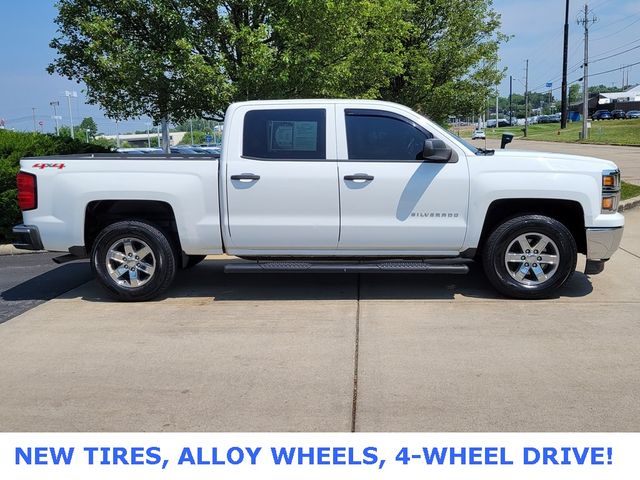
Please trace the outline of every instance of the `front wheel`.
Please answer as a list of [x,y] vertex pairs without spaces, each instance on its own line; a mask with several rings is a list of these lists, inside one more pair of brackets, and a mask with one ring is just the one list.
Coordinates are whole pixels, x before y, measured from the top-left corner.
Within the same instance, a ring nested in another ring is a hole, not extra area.
[[111,296],[122,301],[145,301],[157,297],[170,286],[176,274],[177,264],[175,251],[168,237],[154,225],[139,221],[121,221],[108,226],[101,231],[94,243],[91,255],[91,267],[99,282]]
[[483,265],[487,278],[498,291],[506,296],[522,299],[534,299],[547,298],[555,294],[569,279],[575,270],[577,259],[577,249],[574,237],[564,225],[555,219],[538,215],[529,215],[510,219],[497,227],[487,239],[483,252]]

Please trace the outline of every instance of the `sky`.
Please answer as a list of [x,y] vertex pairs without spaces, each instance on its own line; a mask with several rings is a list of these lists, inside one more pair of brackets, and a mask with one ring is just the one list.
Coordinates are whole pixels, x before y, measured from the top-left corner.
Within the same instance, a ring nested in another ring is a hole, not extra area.
[[[566,0],[494,0],[494,8],[502,17],[502,32],[513,37],[500,49],[500,67],[506,69],[506,76],[500,87],[501,95],[507,95],[509,90],[509,75],[513,76],[514,92],[523,93],[525,80],[525,61],[529,59],[529,90],[541,92],[547,91],[546,82],[553,82],[554,97],[559,98],[562,74],[563,33]],[[621,66],[640,62],[640,0],[590,0],[587,5],[597,20],[590,28],[589,39],[589,84],[620,87],[623,77]],[[582,66],[584,55],[584,27],[577,24],[578,15],[584,12],[585,1],[570,0],[569,33],[568,81],[572,82],[582,78]],[[640,84],[640,64],[629,69],[629,84]],[[604,75],[593,75],[613,69],[621,69]]]
[[[79,96],[73,99],[71,111],[75,125],[84,117],[91,116],[96,120],[100,133],[115,134],[116,124],[104,116],[99,107],[85,104],[84,85],[45,72],[46,67],[55,57],[55,52],[49,48],[49,43],[56,33],[54,1],[45,0],[0,0],[0,119],[4,119],[7,127],[22,130],[33,130],[33,108],[35,108],[36,126],[42,120],[44,132],[54,132],[53,109],[48,103],[59,100],[58,114],[63,117],[62,124],[68,125],[70,116],[65,91],[77,90]],[[553,82],[554,95],[558,98],[561,81],[563,31],[565,0],[494,0],[494,8],[502,17],[502,32],[512,37],[500,50],[500,67],[506,70],[506,77],[499,87],[501,95],[508,95],[510,74],[514,77],[514,92],[523,93],[525,80],[525,60],[529,59],[529,86],[532,91],[547,91],[546,82]],[[622,65],[640,62],[640,0],[589,0],[589,7],[597,21],[590,29],[590,75],[617,69],[612,72],[591,77],[590,83],[620,86],[622,79]],[[569,82],[582,78],[583,30],[576,22],[579,12],[584,9],[584,1],[570,0]],[[120,123],[120,133],[146,129],[147,118]],[[640,63],[629,70],[630,84],[640,83]]]

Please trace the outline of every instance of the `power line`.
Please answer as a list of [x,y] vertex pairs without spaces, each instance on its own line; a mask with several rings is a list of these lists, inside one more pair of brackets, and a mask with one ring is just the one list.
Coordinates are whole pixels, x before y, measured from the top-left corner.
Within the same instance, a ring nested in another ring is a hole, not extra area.
[[640,38],[637,39],[632,41],[618,46],[608,50],[606,50],[595,55],[596,58],[607,54],[634,44],[640,42]]
[[633,47],[618,53],[614,54],[601,58],[593,60],[591,60],[591,63],[594,63],[606,60],[623,54],[637,49],[640,48],[640,45]]
[[589,78],[593,76],[596,76],[614,72],[619,71],[623,69],[638,65],[640,65],[640,61],[638,61],[638,62],[630,64],[625,65],[622,67],[620,67],[609,70],[588,75]]
[[592,7],[591,8],[592,11],[598,9],[599,9],[611,2],[612,0],[605,0],[601,2]]
[[[615,51],[628,45],[631,45],[640,41],[640,38],[633,41],[603,52],[599,55],[601,58],[596,57],[594,60],[590,60],[590,63],[595,63],[609,59],[629,52],[640,48],[640,44],[631,48],[618,52],[614,54],[601,57],[607,53]],[[551,91],[546,89],[539,92],[537,91],[546,85],[548,83],[554,83],[560,79],[562,75],[556,75],[547,81],[541,83],[530,91],[540,93]],[[570,74],[575,72],[583,67],[583,62],[581,61],[570,67],[569,74]],[[629,67],[626,65],[617,70]],[[551,89],[552,92],[558,89],[558,88]],[[598,74],[611,73],[611,72],[598,73]]]
[[604,39],[609,38],[612,36],[617,35],[621,32],[628,29],[629,28],[639,22],[640,22],[640,18],[637,18],[636,20],[624,27],[611,33],[611,34],[593,39],[595,41],[603,40]]

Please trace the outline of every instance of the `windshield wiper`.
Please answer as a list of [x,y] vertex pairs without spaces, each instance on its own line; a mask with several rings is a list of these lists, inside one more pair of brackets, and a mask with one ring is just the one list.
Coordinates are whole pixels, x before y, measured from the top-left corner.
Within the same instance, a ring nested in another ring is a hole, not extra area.
[[495,150],[491,149],[485,149],[476,147],[477,149],[477,153],[481,155],[484,155],[489,156],[494,154],[495,152]]

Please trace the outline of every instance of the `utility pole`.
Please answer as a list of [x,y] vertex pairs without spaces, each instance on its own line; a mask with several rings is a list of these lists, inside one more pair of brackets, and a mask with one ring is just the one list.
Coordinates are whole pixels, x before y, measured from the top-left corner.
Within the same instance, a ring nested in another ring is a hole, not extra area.
[[529,103],[528,80],[529,61],[527,58],[526,62],[525,75],[525,128],[524,137],[528,136],[529,113]]
[[146,124],[147,132],[148,148],[151,148],[151,144],[150,129],[151,123],[147,122]]
[[190,124],[190,128],[191,142],[192,147],[194,144],[193,125],[193,123],[192,119],[189,120]]
[[589,11],[588,4],[585,4],[584,9],[584,17],[578,18],[578,24],[582,24],[584,27],[584,50],[583,73],[583,118],[582,139],[585,140],[588,138],[588,127],[589,105],[589,94],[588,87],[589,83],[588,80],[589,76],[588,72],[589,56],[589,26],[597,21],[597,18],[592,15],[589,19]]
[[566,129],[568,117],[568,86],[567,81],[568,53],[569,31],[569,14],[570,0],[566,0],[566,2],[564,32],[563,66],[561,97],[561,129]]
[[48,104],[53,107],[54,116],[53,117],[55,121],[55,127],[56,135],[60,136],[59,135],[59,126],[58,121],[61,117],[58,116],[56,107],[60,106],[59,105],[59,101],[52,101]]
[[32,107],[33,126],[33,128],[34,133],[37,132],[36,120],[36,116],[35,114],[36,108],[34,107]]
[[77,97],[77,92],[75,91],[65,91],[65,95],[67,98],[69,111],[70,121],[70,130],[72,139],[74,139],[75,138],[73,121],[72,113],[71,100],[72,97]]

